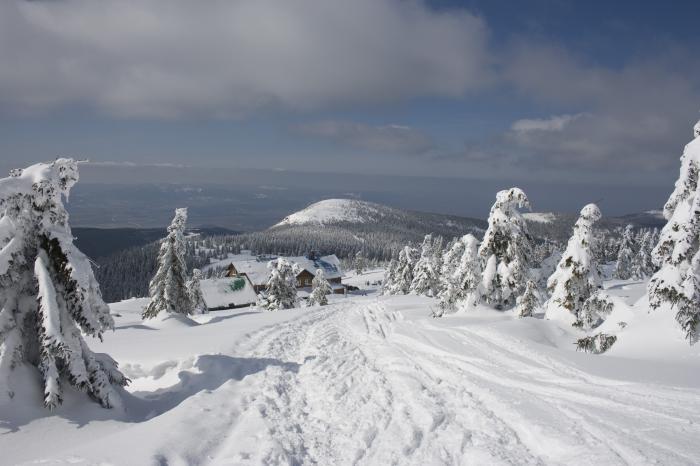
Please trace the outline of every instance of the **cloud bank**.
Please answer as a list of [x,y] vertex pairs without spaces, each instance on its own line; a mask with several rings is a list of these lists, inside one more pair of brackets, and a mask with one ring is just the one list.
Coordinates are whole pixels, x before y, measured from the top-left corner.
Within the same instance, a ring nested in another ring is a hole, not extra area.
[[382,0],[232,0],[140,0],[136,2],[76,0],[0,2],[0,78],[0,110],[39,112],[62,106],[86,106],[104,114],[121,117],[240,116],[262,109],[312,110],[351,104],[375,103],[430,96],[456,97],[482,85],[487,78],[486,27],[482,20],[464,11],[437,12],[420,1]]
[[323,121],[299,126],[298,131],[305,135],[328,140],[344,145],[379,153],[393,153],[407,155],[418,155],[425,154],[435,148],[435,143],[429,135],[417,129],[405,126],[395,125],[374,126],[361,123],[342,121]]

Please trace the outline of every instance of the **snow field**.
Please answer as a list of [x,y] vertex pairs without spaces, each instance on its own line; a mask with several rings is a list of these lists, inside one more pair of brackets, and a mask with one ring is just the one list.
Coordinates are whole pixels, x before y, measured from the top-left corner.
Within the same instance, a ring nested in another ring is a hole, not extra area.
[[[626,353],[626,333],[608,355],[598,356],[574,352],[574,331],[549,320],[515,318],[509,313],[483,309],[436,319],[428,317],[434,299],[411,296],[335,298],[329,306],[263,313],[252,309],[216,312],[186,320],[142,321],[137,317],[146,300],[133,300],[115,304],[117,332],[106,335],[105,344],[90,343],[95,350],[110,352],[133,382],[124,396],[124,410],[104,410],[73,392],[52,417],[28,396],[17,396],[15,412],[0,411],[0,448],[3,464],[454,464],[697,464],[699,457],[700,378],[697,359],[687,345],[666,353],[666,360],[635,348],[633,357],[620,357]],[[609,288],[623,304],[636,302],[644,283],[612,282]],[[42,449],[28,446],[41,437]],[[638,335],[631,330],[628,336],[634,346]]]

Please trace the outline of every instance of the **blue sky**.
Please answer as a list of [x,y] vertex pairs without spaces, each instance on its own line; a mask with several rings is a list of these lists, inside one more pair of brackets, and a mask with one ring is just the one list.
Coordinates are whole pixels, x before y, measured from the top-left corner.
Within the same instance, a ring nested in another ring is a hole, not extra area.
[[672,187],[683,145],[690,139],[692,125],[700,116],[700,63],[696,57],[700,36],[700,2],[569,1],[565,0],[504,1],[300,0],[292,2],[240,0],[236,2],[143,1],[95,3],[75,0],[3,2],[0,6],[0,169],[71,154],[98,163],[172,164],[221,168],[221,176],[237,167],[345,173],[370,173],[531,182],[595,183],[630,186],[630,198],[645,186]]

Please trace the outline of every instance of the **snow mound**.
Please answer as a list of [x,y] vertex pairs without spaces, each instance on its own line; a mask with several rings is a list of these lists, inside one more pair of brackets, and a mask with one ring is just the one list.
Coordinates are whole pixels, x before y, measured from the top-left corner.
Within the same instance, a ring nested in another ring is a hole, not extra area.
[[531,222],[546,223],[551,223],[556,220],[555,214],[550,212],[534,212],[530,213],[523,213],[522,215],[526,220]]
[[304,209],[288,216],[273,227],[291,225],[324,224],[344,222],[357,223],[367,223],[375,221],[395,212],[395,209],[378,204],[369,202],[349,199],[328,199],[310,205]]

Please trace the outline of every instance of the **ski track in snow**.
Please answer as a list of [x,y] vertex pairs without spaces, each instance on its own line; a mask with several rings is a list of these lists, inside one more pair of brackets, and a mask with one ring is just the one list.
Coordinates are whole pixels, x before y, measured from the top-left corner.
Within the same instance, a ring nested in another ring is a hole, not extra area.
[[[309,310],[286,322],[265,327],[246,335],[231,352],[232,357],[253,361],[267,361],[261,369],[201,391],[185,399],[178,408],[161,414],[160,429],[180,425],[154,439],[151,461],[155,464],[322,464],[698,464],[700,428],[692,416],[700,410],[700,398],[695,390],[611,380],[583,372],[518,340],[506,338],[483,327],[452,327],[427,319],[410,321],[381,301],[366,298]],[[213,359],[217,371],[234,370]],[[77,454],[61,461],[81,463]]]

